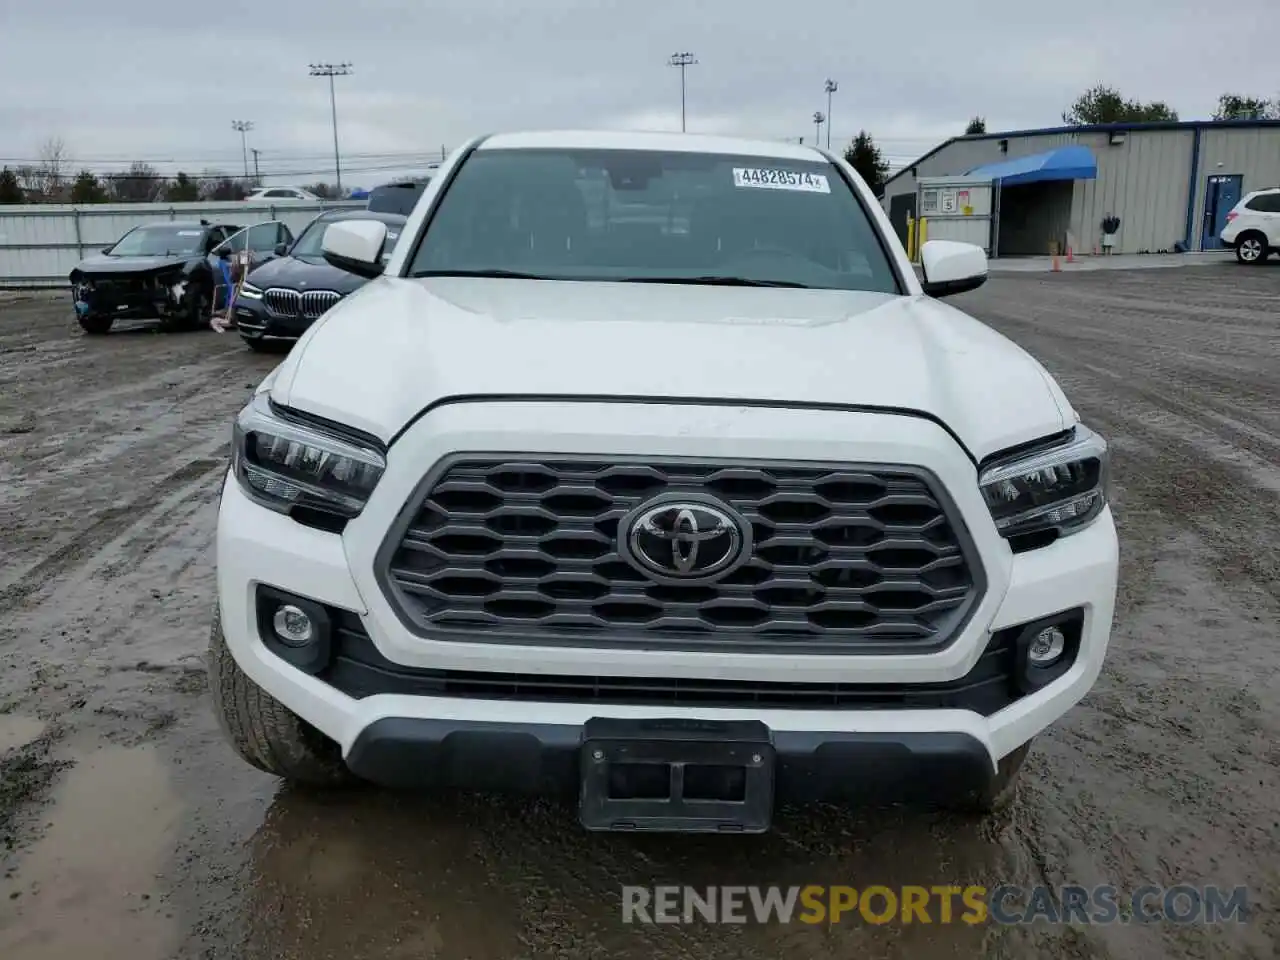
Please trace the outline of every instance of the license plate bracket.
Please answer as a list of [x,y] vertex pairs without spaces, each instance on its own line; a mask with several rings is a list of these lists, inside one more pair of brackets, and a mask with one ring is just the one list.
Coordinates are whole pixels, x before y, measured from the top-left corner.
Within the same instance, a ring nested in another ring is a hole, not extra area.
[[720,833],[763,833],[770,827],[773,807],[775,755],[769,728],[760,721],[722,721],[594,718],[585,723],[581,752],[580,820],[586,829],[597,831]]

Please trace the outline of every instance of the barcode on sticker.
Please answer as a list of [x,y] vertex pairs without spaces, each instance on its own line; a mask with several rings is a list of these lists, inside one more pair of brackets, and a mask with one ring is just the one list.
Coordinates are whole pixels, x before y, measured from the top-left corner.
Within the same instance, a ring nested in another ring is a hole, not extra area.
[[738,187],[751,188],[789,190],[805,192],[830,193],[830,187],[826,175],[769,168],[733,168],[734,185]]

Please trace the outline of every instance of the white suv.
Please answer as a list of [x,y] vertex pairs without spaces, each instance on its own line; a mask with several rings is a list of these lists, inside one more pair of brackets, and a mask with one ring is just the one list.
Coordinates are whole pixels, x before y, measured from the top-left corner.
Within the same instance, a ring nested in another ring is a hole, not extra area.
[[1100,672],[1112,624],[1118,545],[1108,501],[1108,447],[1078,417],[1046,370],[1016,345],[936,298],[979,286],[988,270],[980,248],[937,240],[924,245],[922,284],[867,186],[840,157],[810,147],[685,135],[542,132],[481,137],[456,153],[432,180],[384,265],[385,224],[350,220],[329,227],[322,245],[329,263],[373,279],[314,324],[238,416],[217,527],[219,614],[211,639],[211,687],[230,742],[249,763],[289,779],[319,783],[358,777],[388,785],[565,792],[588,829],[752,832],[768,829],[775,799],[927,798],[987,810],[1006,803],[1030,740],[1085,695]]
[[1226,225],[1219,236],[1224,245],[1235,250],[1238,261],[1247,264],[1259,264],[1265,261],[1270,253],[1280,249],[1280,187],[1250,192],[1227,214]]

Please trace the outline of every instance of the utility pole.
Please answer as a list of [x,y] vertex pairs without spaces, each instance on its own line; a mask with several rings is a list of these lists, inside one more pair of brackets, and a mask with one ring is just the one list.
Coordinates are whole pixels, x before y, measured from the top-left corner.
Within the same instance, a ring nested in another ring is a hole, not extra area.
[[253,153],[254,174],[255,184],[259,186],[261,185],[259,167],[259,158],[260,150],[257,148],[250,148],[252,155]]
[[232,123],[232,128],[241,133],[242,141],[242,155],[244,167],[244,178],[248,180],[248,160],[247,139],[246,135],[248,131],[253,129],[253,122],[246,120],[234,120]]
[[829,151],[831,144],[831,127],[832,105],[832,96],[838,89],[838,83],[828,78],[825,82],[825,91],[827,94],[828,107],[827,112],[827,140],[826,145]]
[[681,78],[681,131],[686,132],[686,71],[689,66],[699,63],[691,52],[680,52],[672,55],[668,61],[668,65],[679,67]]
[[815,124],[815,144],[821,146],[821,139],[822,123],[826,120],[826,116],[820,111],[815,111],[813,115],[813,120]]
[[352,72],[352,63],[333,64],[327,63],[309,64],[310,75],[327,77],[329,81],[335,157],[335,171],[337,192],[341,195],[342,185],[336,114],[336,103],[334,83],[334,76],[349,76]]

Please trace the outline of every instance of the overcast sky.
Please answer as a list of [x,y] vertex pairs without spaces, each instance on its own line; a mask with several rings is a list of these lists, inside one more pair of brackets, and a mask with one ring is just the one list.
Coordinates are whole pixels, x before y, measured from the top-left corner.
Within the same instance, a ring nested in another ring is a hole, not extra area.
[[431,4],[386,0],[271,0],[194,4],[137,0],[0,0],[0,164],[37,156],[43,140],[60,136],[75,160],[103,172],[143,158],[166,172],[212,168],[239,172],[242,148],[232,120],[253,120],[248,145],[259,148],[262,170],[290,183],[333,178],[328,82],[307,76],[311,61],[352,62],[354,74],[337,80],[338,125],[347,185],[371,185],[473,135],[498,129],[568,127],[679,128],[679,71],[665,64],[673,51],[693,51],[699,62],[688,70],[688,129],[774,138],[814,136],[812,113],[825,108],[824,79],[839,81],[833,108],[833,146],[866,127],[896,165],[911,160],[983,113],[991,130],[1053,125],[1078,92],[1101,80],[1133,98],[1168,100],[1184,119],[1208,116],[1225,88],[1262,96],[1279,95],[1274,0],[1207,4],[1200,0],[1121,0],[1085,5],[1031,0],[875,0],[432,0]]

